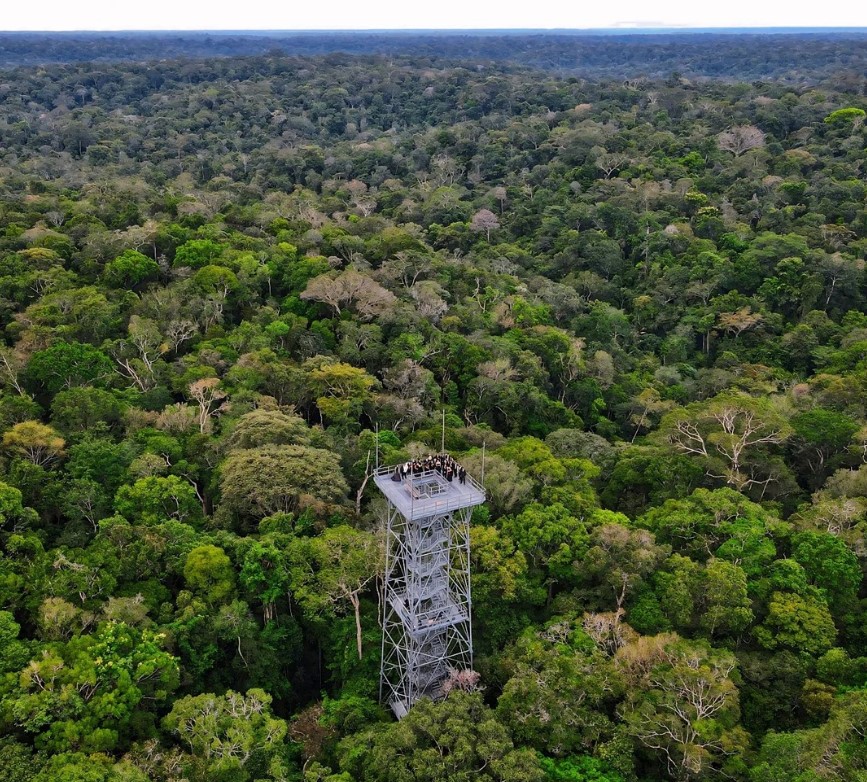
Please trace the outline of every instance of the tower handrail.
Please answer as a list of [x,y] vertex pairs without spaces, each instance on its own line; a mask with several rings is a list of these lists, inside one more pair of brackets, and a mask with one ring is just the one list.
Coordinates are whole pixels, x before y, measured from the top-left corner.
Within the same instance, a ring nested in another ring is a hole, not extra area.
[[[390,481],[395,470],[403,466],[403,461],[399,464],[394,464],[383,467],[373,471],[374,479],[387,477]],[[487,498],[487,493],[484,486],[480,483],[468,472],[464,478],[465,483]],[[437,470],[425,470],[424,472],[410,473],[406,479],[431,478],[435,475],[442,477],[442,473]],[[440,501],[423,499],[418,502],[423,502],[427,508],[428,502],[442,502]],[[401,475],[401,483],[405,480]],[[459,504],[455,507],[464,507]],[[456,476],[453,480],[457,480]]]
[[[384,466],[374,470],[373,475],[376,477],[391,477],[397,469],[401,467],[403,463]],[[465,480],[471,487],[485,495],[486,491],[482,485],[468,472],[466,472]],[[435,470],[427,470],[421,473],[410,473],[408,477],[415,479],[434,476],[443,474]]]

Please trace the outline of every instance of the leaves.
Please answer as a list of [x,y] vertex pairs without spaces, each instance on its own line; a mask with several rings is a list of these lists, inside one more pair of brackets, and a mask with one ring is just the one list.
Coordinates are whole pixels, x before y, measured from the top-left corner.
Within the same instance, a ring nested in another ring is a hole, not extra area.
[[206,694],[178,699],[164,720],[165,728],[174,733],[195,757],[202,758],[209,774],[232,774],[239,778],[248,764],[254,765],[258,755],[273,755],[279,752],[287,727],[285,722],[271,714],[271,697],[261,689],[252,689],[243,694],[230,690],[221,696]]
[[280,512],[290,512],[310,501],[338,502],[346,496],[348,488],[341,472],[337,456],[331,451],[299,445],[265,445],[258,448],[236,450],[224,461],[221,471],[221,488],[223,504],[234,512],[259,519]]
[[[388,57],[300,55],[295,39],[270,39],[296,50],[290,58],[261,54],[262,38],[219,36],[202,62],[204,39],[148,36],[147,64],[118,58],[120,38],[40,38],[38,67],[7,68],[0,90],[3,164],[0,186],[0,306],[6,346],[0,355],[0,765],[10,781],[191,782],[434,780],[730,779],[856,782],[862,774],[867,488],[867,314],[864,157],[861,48],[832,35],[746,38],[710,36],[674,47],[647,40],[416,36],[344,38],[361,53],[390,45]],[[471,515],[474,670],[441,670],[443,702],[421,702],[399,723],[378,703],[383,504],[371,471],[440,449],[444,445],[486,489],[488,501]],[[36,57],[32,35],[3,39],[8,62]],[[306,35],[302,47],[328,52],[335,39]],[[126,37],[123,58],[142,51],[143,42]],[[562,76],[577,62],[587,79]]]

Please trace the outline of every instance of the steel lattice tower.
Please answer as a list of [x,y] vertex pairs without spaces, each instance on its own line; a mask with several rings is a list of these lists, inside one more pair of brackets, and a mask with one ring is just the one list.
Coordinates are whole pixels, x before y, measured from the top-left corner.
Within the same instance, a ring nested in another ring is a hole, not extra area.
[[442,685],[451,670],[472,669],[472,653],[469,527],[473,507],[485,502],[485,490],[467,474],[463,484],[456,475],[450,482],[437,469],[403,474],[400,465],[378,469],[374,477],[376,484],[388,501],[386,527],[386,559],[384,580],[383,627],[380,700],[389,705],[400,720],[420,697],[438,698],[443,694]]

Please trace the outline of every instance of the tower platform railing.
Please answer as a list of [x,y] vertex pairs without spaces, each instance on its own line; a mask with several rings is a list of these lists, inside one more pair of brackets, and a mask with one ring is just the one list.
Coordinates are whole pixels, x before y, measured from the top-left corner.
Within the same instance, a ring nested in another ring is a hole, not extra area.
[[429,470],[400,476],[399,480],[394,480],[395,471],[400,469],[402,465],[391,465],[378,468],[374,473],[375,484],[386,497],[408,519],[417,520],[429,517],[434,517],[469,506],[479,505],[485,502],[485,490],[472,476],[467,473],[462,484],[456,475],[450,482],[438,470]]

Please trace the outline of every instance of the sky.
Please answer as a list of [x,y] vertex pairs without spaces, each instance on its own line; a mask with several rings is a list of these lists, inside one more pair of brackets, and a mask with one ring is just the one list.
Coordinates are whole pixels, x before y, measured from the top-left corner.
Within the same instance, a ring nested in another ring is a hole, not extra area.
[[212,0],[147,0],[138,3],[121,0],[43,0],[37,3],[5,0],[0,18],[0,30],[202,30],[441,29],[573,29],[637,27],[867,27],[867,4],[858,0],[826,0],[820,4],[787,0],[727,0],[718,3],[705,0],[615,0],[611,2],[564,0],[372,0],[330,0],[323,2],[307,0],[246,0],[239,2]]

